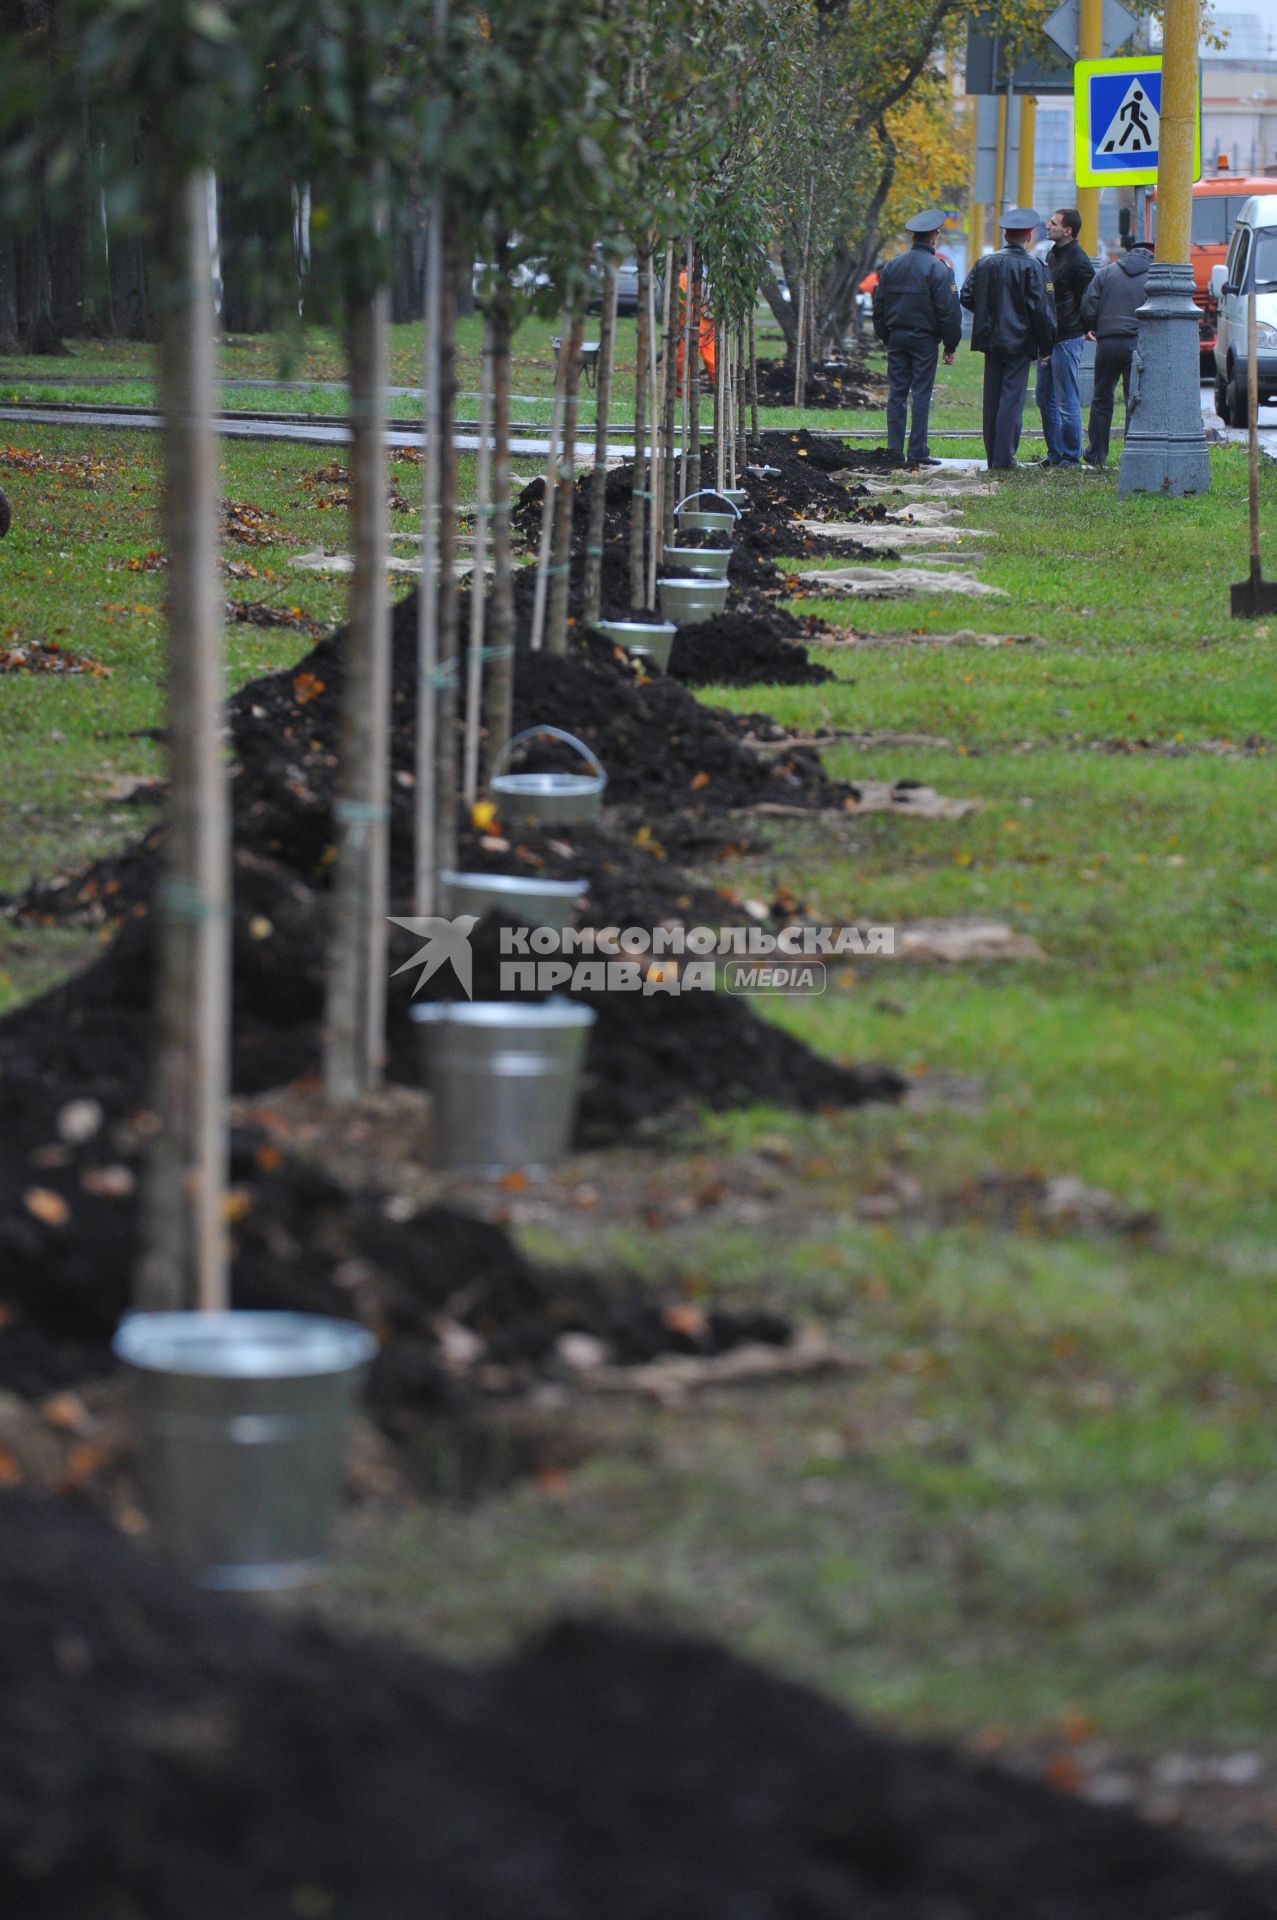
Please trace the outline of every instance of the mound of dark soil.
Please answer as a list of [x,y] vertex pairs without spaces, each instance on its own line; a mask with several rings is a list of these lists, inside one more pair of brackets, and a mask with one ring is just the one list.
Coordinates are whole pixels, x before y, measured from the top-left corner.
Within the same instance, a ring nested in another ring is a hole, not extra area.
[[404,1920],[416,1915],[488,1920],[1026,1920],[1274,1920],[1268,1891],[1126,1812],[1091,1806],[936,1745],[907,1744],[712,1643],[599,1622],[557,1624],[510,1659],[480,1671],[446,1665],[387,1644],[345,1642],[316,1625],[273,1622],[264,1612],[188,1590],[95,1520],[7,1493],[0,1500],[0,1545],[7,1569],[0,1618],[0,1904],[20,1920],[114,1920],[126,1914],[177,1920]]
[[[655,821],[664,806],[745,807],[766,799],[812,807],[838,807],[847,791],[824,774],[817,756],[806,748],[760,757],[742,736],[772,724],[764,715],[738,716],[707,707],[669,675],[642,682],[607,643],[582,643],[565,655],[534,654],[520,660],[515,697],[517,727],[549,722],[564,727],[590,745],[608,772],[608,802],[641,804]],[[552,764],[553,754],[537,747],[538,763]],[[562,766],[581,765],[565,749]]]
[[680,630],[670,653],[669,674],[689,686],[727,686],[821,684],[834,677],[830,670],[811,660],[795,638],[786,637],[773,616],[758,617],[727,612],[711,620]]
[[[519,1386],[551,1361],[564,1332],[589,1332],[623,1365],[671,1351],[717,1353],[745,1339],[785,1342],[790,1326],[777,1314],[712,1313],[693,1323],[623,1273],[604,1281],[585,1271],[533,1267],[503,1231],[446,1206],[434,1206],[406,1220],[389,1217],[378,1195],[351,1193],[318,1171],[285,1157],[265,1136],[242,1131],[233,1138],[233,1290],[237,1306],[278,1308],[363,1319],[385,1339],[370,1385],[373,1407],[392,1424],[405,1406],[446,1406],[455,1396],[455,1381],[441,1359],[442,1328],[456,1322],[479,1338],[473,1366],[500,1367]],[[37,1117],[27,1106],[23,1150],[5,1152],[0,1176],[0,1388],[33,1397],[107,1367],[109,1339],[129,1302],[139,1243],[145,1126],[109,1106],[91,1139],[70,1144],[59,1135],[56,1112]],[[76,1090],[78,1100],[119,1092],[100,1079]],[[80,1038],[105,1037],[105,1022],[80,1024]],[[13,1144],[12,1112],[3,1113],[0,1130]],[[7,1101],[19,1093],[20,1079],[4,1083]]]
[[[847,409],[883,409],[886,395],[881,375],[872,373],[862,362],[832,361],[813,366],[807,373],[801,405],[810,408]],[[758,397],[761,405],[772,407],[794,406],[794,368],[791,360],[764,358],[758,361]]]
[[[852,471],[896,473],[905,467],[904,459],[878,447],[866,447],[863,443],[846,441],[831,434],[816,434],[803,427],[795,430],[769,429],[760,435],[758,445],[761,462],[780,469],[780,480],[773,483],[782,493],[786,504],[793,509],[806,508],[805,490],[813,487],[813,475],[827,476]],[[839,497],[846,499],[846,493],[840,488]]]

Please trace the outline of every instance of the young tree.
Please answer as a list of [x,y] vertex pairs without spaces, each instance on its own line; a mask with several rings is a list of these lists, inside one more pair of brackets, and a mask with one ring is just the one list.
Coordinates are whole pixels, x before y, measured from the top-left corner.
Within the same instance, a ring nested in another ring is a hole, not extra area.
[[[903,104],[930,92],[941,53],[965,31],[968,9],[954,0],[897,0],[891,7],[867,8],[842,0],[788,0],[782,56],[773,69],[772,101],[785,101],[785,138],[775,151],[777,243],[792,298],[786,302],[769,273],[761,284],[794,362],[807,349],[800,341],[800,321],[811,311],[809,337],[822,355],[840,343],[852,319],[866,241],[871,249],[897,164],[891,118]],[[990,14],[1003,32],[1015,36],[1039,24],[1048,10],[1042,0],[991,0]]]
[[[100,132],[104,188],[119,219],[132,221],[151,251],[161,328],[158,376],[163,415],[164,517],[168,559],[168,794],[163,879],[155,909],[156,1019],[155,1135],[147,1181],[136,1299],[142,1308],[224,1307],[228,1297],[224,1207],[230,987],[228,790],[224,743],[218,476],[213,425],[215,358],[209,231],[210,170],[239,126],[250,93],[251,67],[227,0],[98,0],[92,7],[65,7],[57,37],[32,65],[11,59],[0,82],[0,123],[9,134],[10,181],[27,181],[28,205],[65,185],[73,174],[83,121],[66,103],[80,101]],[[134,143],[144,129],[140,168]]]
[[386,564],[388,547],[385,400],[389,288],[395,272],[397,221],[411,215],[423,126],[416,102],[427,53],[416,38],[416,11],[404,0],[262,0],[252,13],[255,52],[266,81],[258,134],[258,158],[274,177],[306,188],[341,295],[350,390],[352,572],[342,676],[342,719],[332,909],[326,955],[324,1078],[331,1099],[349,1100],[378,1086],[383,1069],[389,852],[390,628]]

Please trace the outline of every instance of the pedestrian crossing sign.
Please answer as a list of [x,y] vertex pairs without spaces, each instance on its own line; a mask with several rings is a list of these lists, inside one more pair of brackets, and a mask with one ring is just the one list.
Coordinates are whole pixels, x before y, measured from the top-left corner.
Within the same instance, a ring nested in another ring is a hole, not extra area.
[[[1075,63],[1075,175],[1078,186],[1124,185],[1156,185],[1161,141],[1162,62],[1159,56],[1140,55]],[[1194,141],[1194,179],[1200,178],[1200,81]]]

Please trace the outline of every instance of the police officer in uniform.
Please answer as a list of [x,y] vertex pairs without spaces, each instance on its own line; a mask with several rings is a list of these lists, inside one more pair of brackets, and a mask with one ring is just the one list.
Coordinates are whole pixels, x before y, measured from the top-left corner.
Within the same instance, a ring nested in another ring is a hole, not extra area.
[[961,311],[951,270],[935,256],[938,233],[947,218],[943,210],[933,209],[912,216],[905,229],[914,236],[910,250],[895,257],[882,268],[873,296],[873,325],[876,336],[888,347],[888,391],[887,414],[888,452],[904,455],[907,411],[912,400],[912,415],[908,443],[908,463],[912,466],[940,464],[931,458],[927,438],[929,411],[940,349],[943,345],[946,365],[951,364],[961,337]]
[[983,429],[987,463],[991,470],[1015,468],[1029,368],[1055,346],[1057,327],[1053,290],[1045,266],[1027,249],[1040,222],[1036,211],[1017,207],[1000,217],[1006,243],[1000,251],[977,260],[964,281],[960,303],[973,312],[972,350],[985,354]]

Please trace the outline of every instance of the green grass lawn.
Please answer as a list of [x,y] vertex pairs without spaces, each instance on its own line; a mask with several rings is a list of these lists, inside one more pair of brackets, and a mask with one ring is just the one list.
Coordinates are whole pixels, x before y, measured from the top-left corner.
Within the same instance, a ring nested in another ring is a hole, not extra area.
[[[138,342],[76,342],[67,357],[0,357],[0,406],[62,402],[150,405],[154,404],[153,348]],[[344,364],[339,342],[330,330],[312,329],[296,353],[282,360],[277,344],[265,336],[235,337],[222,344],[221,369],[224,380],[344,381]],[[524,322],[516,334],[512,362],[513,420],[530,426],[548,422],[554,378],[553,340],[559,323],[532,318]],[[978,452],[983,362],[964,341],[952,368],[938,368],[931,420],[938,431],[966,431],[971,443],[945,443],[945,453]],[[244,388],[227,384],[220,395],[223,407],[242,412],[333,414],[343,411],[343,394],[324,389]],[[759,418],[763,428],[807,427],[886,435],[884,410],[761,408]],[[460,322],[458,340],[459,410],[473,416],[477,410],[481,322],[473,317]],[[391,328],[391,384],[419,388],[423,378],[422,327],[416,323]],[[618,360],[611,415],[619,424],[632,420],[635,321],[625,316],[618,321]],[[780,358],[783,345],[777,328],[768,322],[759,327],[759,357]],[[885,382],[885,352],[870,336],[868,365]],[[580,420],[586,426],[595,418],[593,393],[582,387]],[[389,404],[393,417],[413,417],[416,402],[393,398]],[[1033,436],[1040,428],[1031,393],[1026,410],[1026,432]],[[712,426],[712,402],[702,399],[702,423]],[[596,335],[598,322],[594,316],[586,330]]]
[[[1081,1716],[1104,1736],[1140,1748],[1270,1742],[1277,1590],[1277,1199],[1272,1146],[1277,1070],[1277,850],[1273,829],[1277,672],[1272,630],[1229,620],[1226,583],[1246,573],[1244,456],[1214,451],[1207,499],[1118,501],[1112,477],[1016,475],[962,509],[1005,601],[803,602],[862,634],[930,634],[968,626],[1039,638],[993,651],[908,644],[831,651],[835,684],[706,696],[799,725],[931,734],[935,745],[830,749],[827,764],[842,777],[917,778],[982,807],[956,822],[879,815],[769,827],[769,848],[711,876],[752,896],[784,883],[829,922],[971,915],[1003,921],[1039,942],[1043,959],[947,967],[856,961],[819,998],[770,1002],[765,1011],[832,1056],[899,1062],[918,1091],[905,1108],[802,1117],[771,1108],[708,1119],[659,1143],[583,1159],[511,1209],[534,1251],[641,1270],[696,1302],[769,1303],[832,1328],[857,1356],[855,1371],[780,1388],[694,1397],[681,1407],[561,1405],[541,1413],[567,1464],[472,1506],[446,1502],[346,1522],[326,1609],[461,1653],[488,1650],[561,1605],[654,1611],[719,1634],[907,1727],[1039,1737]],[[160,576],[119,571],[155,545],[153,443],[123,435],[94,451],[103,473],[0,467],[18,519],[0,554],[0,645],[42,632],[108,663],[111,679],[0,679],[0,746],[8,771],[0,889],[136,829],[102,794],[100,775],[154,768],[154,747],[129,735],[162,715]],[[276,513],[267,548],[229,551],[274,575],[228,588],[334,618],[342,587],[286,570],[295,551],[341,538],[336,513],[301,503],[321,453],[274,446],[226,449],[226,493]],[[1156,1223],[1127,1234],[1051,1224],[1013,1197],[1038,1176],[1084,1180]],[[12,998],[73,959],[67,939],[0,929]],[[232,628],[233,678],[296,658],[302,635]],[[93,444],[68,430],[28,430],[22,443],[63,459]],[[748,1206],[714,1197],[725,1174],[748,1192]],[[412,503],[413,469],[394,469]]]
[[[66,357],[0,357],[0,406],[77,402],[148,406],[154,403],[153,349],[146,344],[77,342]],[[222,345],[220,361],[223,380],[344,382],[345,370],[339,342],[331,330],[313,329],[293,356],[282,360],[276,343],[266,337],[234,337]],[[560,324],[535,318],[522,323],[514,338],[511,373],[513,421],[531,425],[549,422],[555,370],[552,342]],[[276,387],[245,388],[227,384],[221,391],[222,406],[240,412],[331,414],[343,412],[343,394],[322,388],[308,391]],[[828,429],[882,429],[882,411],[766,408],[759,410],[763,428],[806,426]],[[461,321],[458,330],[459,412],[472,418],[477,411],[482,322],[475,316]],[[391,328],[391,385],[420,388],[423,380],[423,328],[418,324],[402,324]],[[618,358],[611,414],[618,423],[632,421],[637,323],[630,316],[618,320]],[[783,349],[778,330],[762,328],[758,344],[760,357],[778,357]],[[395,418],[412,418],[418,407],[411,399],[391,398],[388,409]],[[584,426],[594,421],[593,391],[582,385],[579,415]],[[702,397],[704,426],[712,426],[713,400]],[[885,360],[877,349],[870,364],[885,378]],[[597,338],[597,315],[587,325],[587,337]]]

